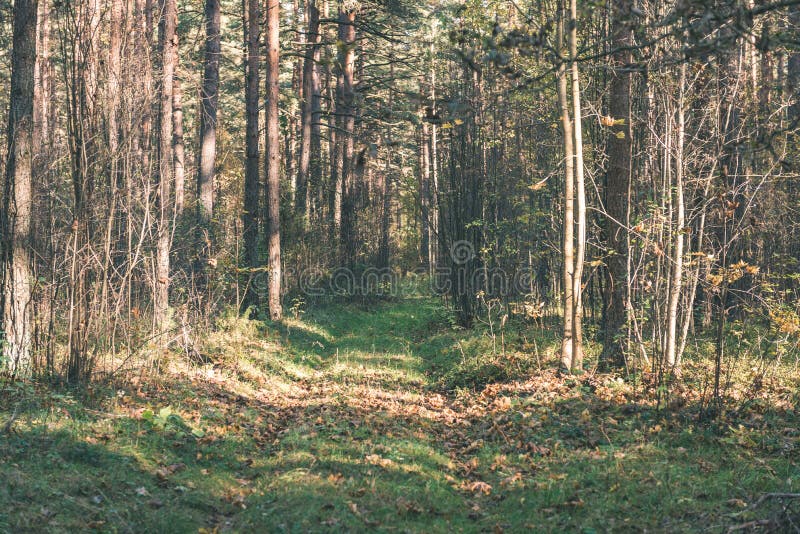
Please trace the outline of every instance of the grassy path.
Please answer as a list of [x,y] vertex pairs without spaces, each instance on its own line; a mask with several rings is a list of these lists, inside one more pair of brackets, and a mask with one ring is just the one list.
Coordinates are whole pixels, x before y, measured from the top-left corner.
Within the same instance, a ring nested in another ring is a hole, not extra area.
[[[560,379],[550,371],[524,372],[530,379],[492,384],[459,395],[440,388],[474,374],[490,374],[531,358],[510,345],[506,356],[485,357],[491,346],[485,335],[451,329],[439,304],[422,298],[365,308],[321,308],[274,328],[229,317],[221,320],[220,331],[205,341],[209,364],[198,367],[177,363],[159,376],[97,388],[80,397],[21,385],[4,385],[1,422],[18,410],[13,432],[0,437],[0,531],[15,532],[95,530],[103,532],[488,532],[717,531],[777,512],[766,505],[753,509],[746,507],[766,491],[799,491],[798,434],[791,390],[785,392],[783,405],[762,406],[725,432],[711,432],[693,421],[691,412],[669,418],[638,399],[629,386],[611,379]],[[544,352],[544,368],[553,367]]]

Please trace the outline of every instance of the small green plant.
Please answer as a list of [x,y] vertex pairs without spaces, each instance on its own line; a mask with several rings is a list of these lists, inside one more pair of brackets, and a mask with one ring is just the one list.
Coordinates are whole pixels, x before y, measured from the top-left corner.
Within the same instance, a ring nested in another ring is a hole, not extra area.
[[289,310],[291,314],[295,320],[299,320],[302,315],[303,315],[306,304],[305,300],[299,296],[293,298]]
[[201,438],[205,436],[205,432],[199,428],[191,428],[183,419],[179,414],[175,413],[171,407],[167,406],[162,408],[156,414],[152,409],[147,409],[142,412],[141,418],[150,424],[152,428],[156,429],[163,432],[173,432],[177,438],[182,438],[189,434],[197,438]]

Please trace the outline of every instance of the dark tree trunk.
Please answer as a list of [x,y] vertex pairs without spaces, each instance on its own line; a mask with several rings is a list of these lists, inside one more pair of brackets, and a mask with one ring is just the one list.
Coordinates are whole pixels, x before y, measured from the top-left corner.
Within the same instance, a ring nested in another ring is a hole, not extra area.
[[0,277],[0,329],[3,360],[8,371],[15,375],[24,375],[31,371],[31,281],[33,277],[30,261],[32,207],[33,107],[36,54],[37,0],[15,0],[13,10],[13,35],[11,59],[11,87],[8,132],[8,147],[2,211],[0,218],[2,229],[2,261]]
[[[259,266],[258,244],[259,224],[258,220],[260,192],[259,113],[259,39],[260,35],[259,20],[260,5],[259,0],[246,0],[245,40],[247,52],[245,62],[246,84],[245,88],[246,112],[246,160],[244,194],[243,233],[245,252],[245,263],[251,270]],[[243,303],[243,309],[260,304],[257,291],[252,273],[248,278]]]
[[628,49],[632,44],[631,19],[632,0],[614,0],[612,7],[612,63],[609,102],[608,151],[609,159],[606,179],[605,198],[606,216],[604,229],[607,241],[606,280],[604,287],[604,316],[605,334],[600,364],[609,368],[622,368],[625,364],[625,351],[627,344],[627,321],[626,304],[628,297],[628,214],[629,210],[632,156],[632,130],[630,122],[631,54]]
[[355,236],[355,213],[353,207],[353,166],[355,123],[355,94],[354,81],[356,34],[355,25],[355,12],[340,10],[338,18],[338,36],[341,43],[339,61],[341,71],[338,84],[336,113],[342,123],[336,138],[339,144],[338,155],[338,166],[336,194],[340,199],[340,231],[341,261],[342,265],[350,265],[354,262]]

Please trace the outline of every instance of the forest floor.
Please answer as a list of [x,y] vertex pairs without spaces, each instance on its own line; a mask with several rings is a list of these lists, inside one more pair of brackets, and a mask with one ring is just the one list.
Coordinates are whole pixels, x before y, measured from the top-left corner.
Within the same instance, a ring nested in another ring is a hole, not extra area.
[[[21,532],[96,530],[102,532],[491,532],[562,531],[567,532],[791,531],[800,527],[800,498],[775,495],[800,493],[800,422],[796,411],[799,393],[796,369],[782,378],[774,376],[729,391],[731,409],[714,423],[703,422],[703,382],[673,388],[668,409],[658,407],[644,377],[637,382],[601,375],[562,377],[555,375],[555,329],[516,325],[492,339],[486,327],[470,332],[453,327],[439,303],[422,298],[364,306],[324,306],[275,326],[226,316],[203,346],[207,364],[189,364],[177,356],[159,374],[130,374],[81,392],[17,383],[0,385],[0,531]],[[708,362],[700,361],[691,374],[708,377]]]

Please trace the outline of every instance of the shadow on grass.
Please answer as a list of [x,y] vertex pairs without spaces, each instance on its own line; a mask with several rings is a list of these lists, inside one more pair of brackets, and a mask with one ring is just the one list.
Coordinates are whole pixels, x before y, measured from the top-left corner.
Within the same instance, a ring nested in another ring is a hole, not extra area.
[[[267,386],[240,388],[240,376],[226,368],[219,375],[168,376],[140,385],[135,397],[121,406],[114,405],[114,392],[89,411],[80,399],[43,405],[20,419],[18,433],[0,437],[0,530],[18,532],[97,530],[113,532],[197,532],[199,528],[237,532],[357,532],[405,530],[412,532],[475,532],[721,531],[761,516],[746,506],[765,491],[792,491],[800,474],[796,461],[797,435],[783,431],[799,425],[792,412],[770,413],[716,435],[691,422],[695,407],[684,407],[687,419],[664,420],[663,414],[627,399],[605,400],[579,379],[562,380],[543,371],[525,384],[494,384],[487,391],[462,398],[430,392],[428,388],[448,365],[459,372],[463,363],[453,344],[472,336],[476,351],[487,346],[484,333],[449,330],[436,302],[421,299],[361,308],[356,306],[318,309],[261,334],[280,338],[280,343],[239,342],[254,347],[250,356],[266,376],[275,369],[293,381],[285,392]],[[169,405],[183,422],[206,433],[198,439],[177,424],[160,429],[140,417],[144,407],[156,412]],[[303,378],[286,370],[291,364],[307,371]]]

